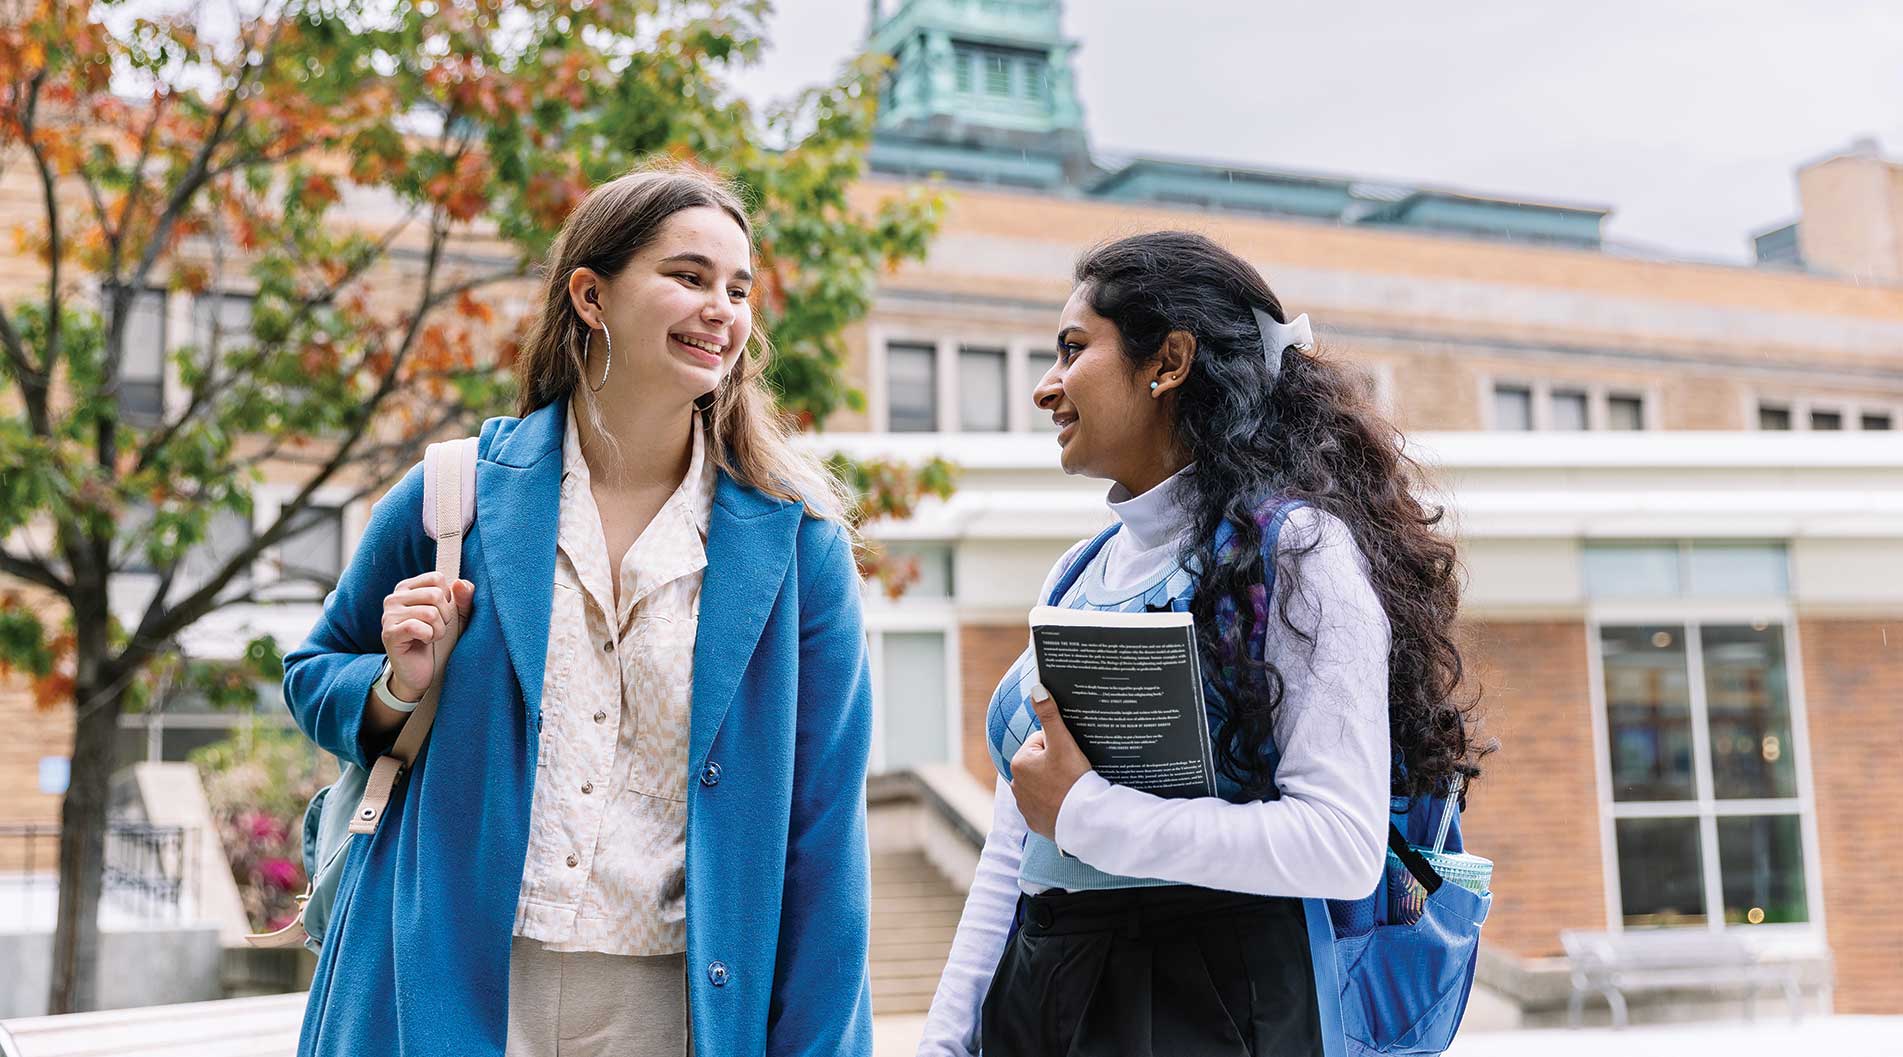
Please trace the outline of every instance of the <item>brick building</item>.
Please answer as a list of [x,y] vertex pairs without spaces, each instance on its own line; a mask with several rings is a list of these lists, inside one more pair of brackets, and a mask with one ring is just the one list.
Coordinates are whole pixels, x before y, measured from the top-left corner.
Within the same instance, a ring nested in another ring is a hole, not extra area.
[[870,401],[864,416],[829,423],[828,444],[862,454],[947,455],[966,468],[958,494],[879,534],[923,563],[923,581],[898,604],[871,601],[882,769],[950,759],[990,788],[982,715],[996,681],[1025,643],[1025,617],[1046,569],[1064,547],[1107,523],[1102,482],[1065,478],[1029,391],[1044,371],[1074,258],[1097,241],[1165,226],[1204,232],[1258,265],[1290,311],[1310,314],[1326,354],[1353,367],[1432,472],[1467,569],[1463,632],[1500,750],[1475,790],[1466,824],[1471,847],[1499,861],[1487,945],[1510,960],[1558,955],[1561,928],[1744,928],[1763,947],[1830,954],[1839,1012],[1903,1012],[1903,928],[1887,894],[1903,858],[1878,831],[1882,808],[1903,796],[1903,775],[1889,760],[1903,712],[1903,264],[1903,168],[1866,143],[1800,169],[1801,218],[1757,237],[1756,268],[1647,258],[1607,250],[1599,233],[1607,210],[1167,159],[1099,163],[1084,141],[1056,4],[974,5],[914,1],[874,20],[873,42],[897,58],[863,196],[892,195],[920,178],[942,178],[951,208],[928,260],[890,276],[852,346]]

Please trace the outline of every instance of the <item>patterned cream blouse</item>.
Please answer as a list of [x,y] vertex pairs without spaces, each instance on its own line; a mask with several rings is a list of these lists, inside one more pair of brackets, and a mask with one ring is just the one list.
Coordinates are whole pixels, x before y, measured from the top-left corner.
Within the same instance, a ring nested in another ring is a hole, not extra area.
[[692,662],[715,478],[699,419],[695,416],[690,467],[683,481],[620,561],[618,608],[601,524],[571,407],[565,432],[553,602],[542,701],[542,723],[529,843],[514,931],[553,950],[632,955],[670,954],[685,951],[685,828]]

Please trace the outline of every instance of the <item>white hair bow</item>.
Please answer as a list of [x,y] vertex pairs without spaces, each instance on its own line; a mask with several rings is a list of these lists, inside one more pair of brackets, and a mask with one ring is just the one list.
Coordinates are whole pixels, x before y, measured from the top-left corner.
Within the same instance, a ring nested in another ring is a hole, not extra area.
[[1314,341],[1311,325],[1305,312],[1286,324],[1278,323],[1261,308],[1252,306],[1252,311],[1263,339],[1265,360],[1272,382],[1279,377],[1284,350],[1291,347],[1306,350],[1313,347]]

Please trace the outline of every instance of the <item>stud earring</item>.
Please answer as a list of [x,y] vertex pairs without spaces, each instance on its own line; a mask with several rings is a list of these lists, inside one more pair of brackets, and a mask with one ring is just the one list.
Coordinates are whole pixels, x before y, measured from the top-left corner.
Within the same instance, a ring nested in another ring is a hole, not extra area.
[[1157,381],[1152,381],[1148,385],[1153,394],[1158,388],[1160,383]]

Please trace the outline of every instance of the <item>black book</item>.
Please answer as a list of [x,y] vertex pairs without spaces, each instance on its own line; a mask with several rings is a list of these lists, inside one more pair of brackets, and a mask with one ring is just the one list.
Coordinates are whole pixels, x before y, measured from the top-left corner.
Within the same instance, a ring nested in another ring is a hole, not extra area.
[[1041,606],[1031,612],[1030,621],[1039,681],[1049,691],[1065,724],[1095,770],[1108,781],[1164,797],[1191,798],[1217,795],[1195,632],[1189,612],[1125,612],[1078,610]]

